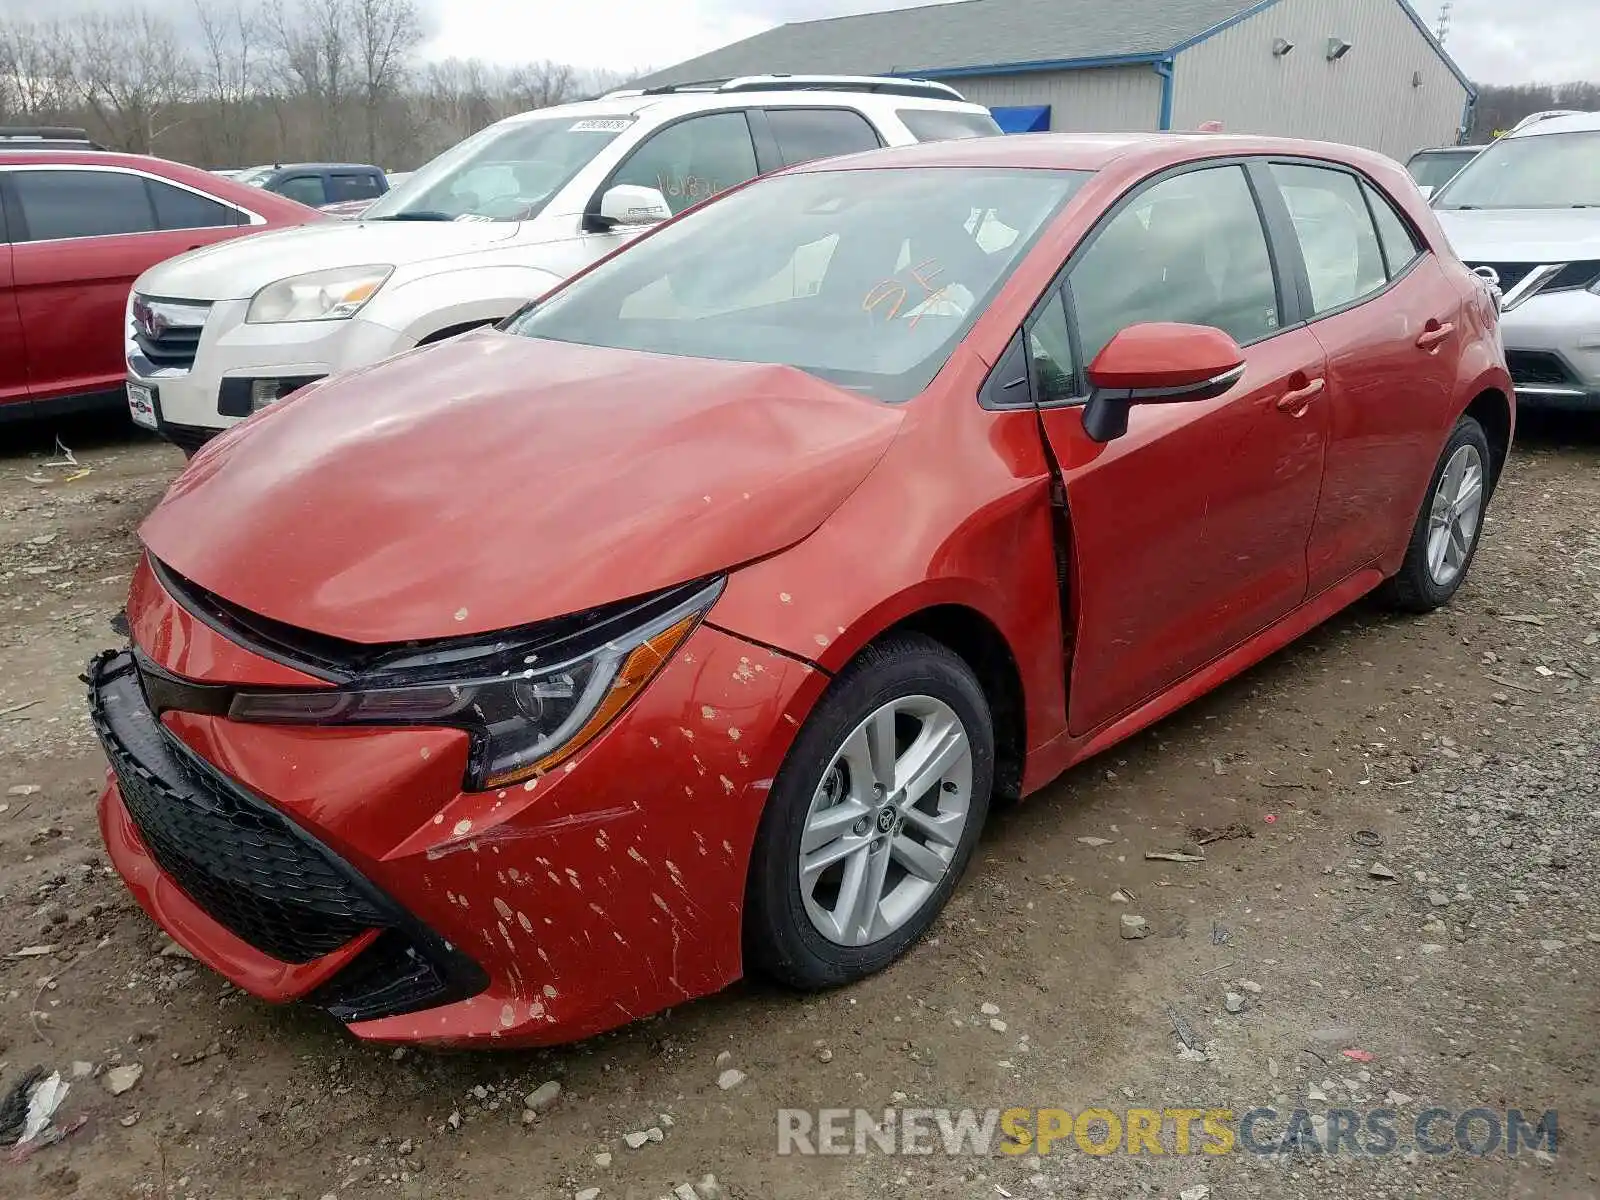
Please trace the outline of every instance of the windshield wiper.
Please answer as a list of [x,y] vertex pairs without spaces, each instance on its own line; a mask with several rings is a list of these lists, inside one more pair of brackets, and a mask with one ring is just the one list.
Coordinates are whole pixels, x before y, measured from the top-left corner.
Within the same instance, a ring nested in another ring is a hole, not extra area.
[[373,221],[439,221],[448,222],[456,219],[450,215],[442,212],[429,210],[417,210],[366,218]]

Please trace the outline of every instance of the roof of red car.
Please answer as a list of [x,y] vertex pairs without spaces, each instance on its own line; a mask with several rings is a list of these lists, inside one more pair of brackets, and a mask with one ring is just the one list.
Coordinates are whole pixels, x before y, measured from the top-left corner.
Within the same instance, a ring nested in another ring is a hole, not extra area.
[[1097,171],[1124,158],[1153,168],[1199,158],[1242,154],[1291,154],[1323,158],[1357,165],[1383,161],[1377,154],[1350,146],[1294,139],[1206,133],[1119,133],[1097,134],[1042,133],[948,140],[899,147],[825,161],[801,169],[830,170],[846,165],[852,168],[884,168],[968,166]]
[[260,214],[273,223],[301,223],[314,219],[329,219],[315,209],[283,196],[245,185],[204,169],[154,156],[90,150],[24,150],[0,149],[0,167],[35,165],[117,167],[143,171],[177,181]]

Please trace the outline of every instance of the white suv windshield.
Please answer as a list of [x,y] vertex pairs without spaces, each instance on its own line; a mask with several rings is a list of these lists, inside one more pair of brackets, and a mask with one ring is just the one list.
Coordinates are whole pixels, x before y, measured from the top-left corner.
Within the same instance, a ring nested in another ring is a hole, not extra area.
[[679,356],[788,365],[887,401],[907,401],[925,388],[1050,219],[1089,176],[1068,171],[938,168],[820,172],[774,177],[705,205],[634,245],[510,323],[509,331],[530,337]]
[[362,214],[365,220],[437,220],[519,221],[533,218],[569,180],[633,122],[632,116],[547,118],[491,127],[459,144],[413,174]]
[[1462,170],[1436,198],[1435,207],[1447,210],[1472,209],[1550,209],[1600,207],[1600,130],[1508,137],[1491,145]]

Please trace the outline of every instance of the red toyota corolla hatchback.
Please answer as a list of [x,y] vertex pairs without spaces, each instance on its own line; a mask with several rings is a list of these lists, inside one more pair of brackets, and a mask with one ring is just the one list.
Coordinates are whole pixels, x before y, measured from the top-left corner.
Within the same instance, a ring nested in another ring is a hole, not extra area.
[[1468,570],[1514,424],[1493,293],[1459,262],[1401,167],[1342,146],[1211,136],[1037,136],[932,144],[815,164],[750,184],[659,228],[504,324],[308,388],[203,450],[148,521],[129,607],[133,647],[91,665],[92,713],[113,766],[100,814],[109,853],[143,907],[184,947],[256,996],[324,1005],[364,1039],[551,1043],[591,1034],[719,988],[752,968],[806,989],[848,982],[887,965],[926,931],[960,880],[995,798],[1027,793],[1259,660],[1369,591],[1416,611],[1447,603]]

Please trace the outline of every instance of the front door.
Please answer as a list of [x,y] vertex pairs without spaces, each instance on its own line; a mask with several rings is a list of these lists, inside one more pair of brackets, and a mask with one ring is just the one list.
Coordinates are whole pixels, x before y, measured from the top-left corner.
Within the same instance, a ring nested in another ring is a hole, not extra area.
[[[1306,548],[1317,507],[1327,432],[1324,356],[1316,337],[1304,327],[1284,328],[1288,312],[1254,192],[1243,166],[1228,164],[1171,174],[1137,190],[1094,234],[1067,272],[1061,292],[1038,311],[1026,331],[1043,402],[1041,420],[1064,479],[1073,538],[1077,618],[1069,707],[1069,731],[1085,735],[1131,710],[1293,611],[1307,596]],[[1126,435],[1102,446],[1082,431],[1083,368],[1121,328],[1150,321],[1173,321],[1221,327],[1247,348],[1246,374],[1230,392],[1214,400],[1134,407]],[[1052,388],[1076,390],[1081,401],[1049,395]]]

